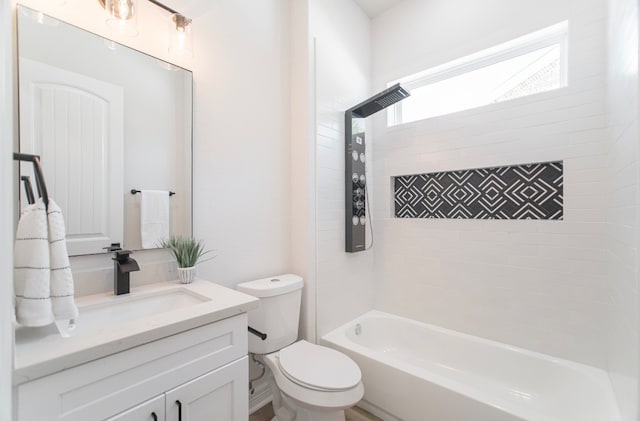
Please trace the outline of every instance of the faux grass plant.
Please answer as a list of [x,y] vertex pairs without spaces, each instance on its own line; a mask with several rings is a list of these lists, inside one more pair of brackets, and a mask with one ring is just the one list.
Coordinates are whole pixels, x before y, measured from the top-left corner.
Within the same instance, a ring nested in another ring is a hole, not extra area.
[[175,257],[179,268],[186,268],[195,266],[201,257],[210,252],[210,250],[204,250],[204,245],[202,240],[197,240],[192,237],[180,236],[172,236],[160,242],[160,247],[170,249],[172,253]]

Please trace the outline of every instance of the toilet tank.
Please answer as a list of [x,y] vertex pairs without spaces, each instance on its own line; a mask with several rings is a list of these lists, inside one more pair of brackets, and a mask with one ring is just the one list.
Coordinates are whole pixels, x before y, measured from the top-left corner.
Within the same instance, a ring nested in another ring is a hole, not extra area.
[[244,293],[259,298],[259,308],[248,312],[248,320],[249,326],[267,335],[266,339],[262,340],[257,336],[250,333],[248,347],[250,352],[258,354],[267,354],[283,348],[297,340],[300,311],[301,296],[303,281],[301,277],[293,274],[286,274],[238,284],[235,288]]

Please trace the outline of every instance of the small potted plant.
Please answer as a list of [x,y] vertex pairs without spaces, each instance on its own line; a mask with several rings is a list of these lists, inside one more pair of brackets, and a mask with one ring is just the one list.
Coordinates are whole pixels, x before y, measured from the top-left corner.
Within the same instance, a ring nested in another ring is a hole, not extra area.
[[160,247],[170,249],[176,259],[178,268],[178,277],[181,283],[191,283],[195,278],[195,267],[201,257],[210,252],[210,250],[205,251],[203,242],[192,237],[182,236],[172,236],[160,242]]

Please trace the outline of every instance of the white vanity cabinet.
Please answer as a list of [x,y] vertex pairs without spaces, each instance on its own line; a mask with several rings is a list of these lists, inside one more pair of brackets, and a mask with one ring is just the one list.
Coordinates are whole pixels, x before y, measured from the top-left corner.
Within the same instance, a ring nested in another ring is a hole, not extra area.
[[64,420],[129,420],[235,421],[248,419],[248,402],[247,315],[244,313],[173,335],[20,384],[16,388],[17,421]]

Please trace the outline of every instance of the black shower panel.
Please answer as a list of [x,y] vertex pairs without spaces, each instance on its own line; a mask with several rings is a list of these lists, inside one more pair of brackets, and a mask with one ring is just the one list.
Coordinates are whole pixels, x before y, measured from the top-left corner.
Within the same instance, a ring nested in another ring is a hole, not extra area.
[[365,249],[366,207],[366,199],[365,195],[366,181],[366,149],[364,128],[359,129],[357,124],[352,125],[351,118],[347,117],[346,121],[349,125],[348,129],[350,140],[346,142],[346,148],[345,171],[346,179],[345,190],[346,216],[345,220],[346,228],[346,252],[352,252],[361,251]]
[[410,95],[400,84],[396,84],[391,87],[377,94],[363,102],[345,111],[345,234],[346,252],[358,252],[366,249],[366,233],[367,223],[366,164],[367,158],[366,153],[365,130],[364,119],[369,116],[390,106]]

